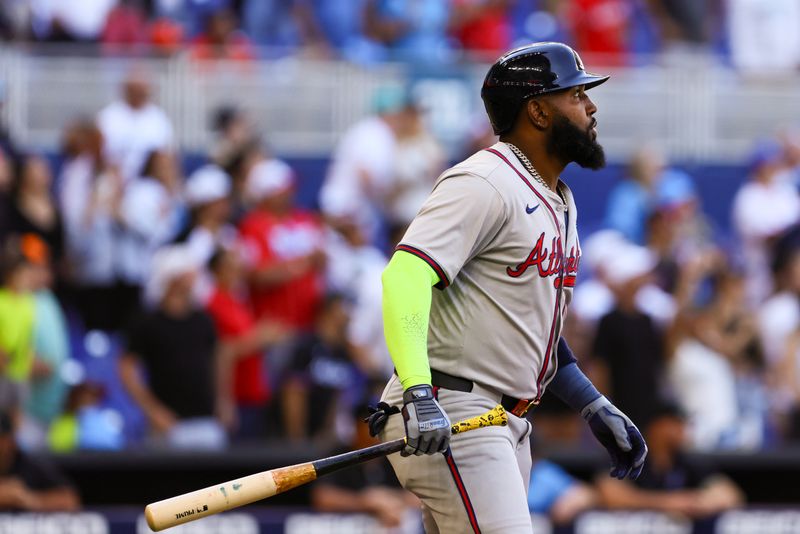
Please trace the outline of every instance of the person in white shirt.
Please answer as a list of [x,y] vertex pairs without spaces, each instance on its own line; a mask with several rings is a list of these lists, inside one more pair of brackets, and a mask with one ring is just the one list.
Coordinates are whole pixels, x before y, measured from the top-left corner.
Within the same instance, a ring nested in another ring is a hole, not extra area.
[[182,214],[180,198],[180,177],[175,156],[170,152],[155,150],[147,156],[141,177],[126,184],[120,208],[121,233],[118,243],[118,252],[117,256],[119,276],[125,283],[139,287],[147,280],[153,255],[157,248],[167,243],[177,234]]
[[755,74],[773,74],[777,71],[783,71],[790,75],[800,64],[800,35],[796,30],[800,22],[800,3],[794,0],[726,0],[728,28],[732,62],[737,68]]
[[151,90],[150,81],[143,70],[136,68],[130,71],[123,83],[122,99],[113,102],[100,111],[97,120],[105,141],[104,150],[110,163],[118,166],[123,177],[127,181],[140,175],[147,155],[154,150],[169,150],[173,142],[173,128],[170,120],[162,108],[151,101]]
[[230,177],[220,168],[212,164],[206,164],[195,171],[189,176],[184,189],[184,198],[190,214],[188,225],[176,236],[175,242],[185,244],[201,268],[196,286],[200,303],[209,296],[213,286],[210,274],[205,267],[218,248],[232,249],[237,245],[238,233],[236,229],[229,221],[231,214],[231,197],[232,189]]
[[382,290],[381,275],[389,260],[379,249],[368,242],[355,216],[345,216],[328,219],[328,229],[325,241],[328,260],[326,264],[326,278],[330,290],[348,297],[351,308],[351,320],[348,325],[348,339],[352,346],[351,353],[360,369],[367,375],[382,378],[392,373],[393,365],[385,342],[382,317]]
[[769,246],[782,232],[800,220],[800,201],[797,190],[787,181],[778,179],[785,167],[781,148],[775,142],[767,141],[758,145],[751,159],[750,170],[750,181],[742,186],[735,196],[732,213],[734,226],[742,241],[743,257],[748,286],[748,297],[752,305],[759,304],[771,293],[772,286],[768,265]]
[[65,134],[65,161],[60,172],[57,189],[58,205],[64,221],[66,253],[68,265],[68,276],[76,291],[76,304],[87,330],[96,328],[114,330],[122,326],[123,312],[115,302],[117,277],[115,259],[119,207],[122,195],[122,180],[113,167],[108,166],[102,153],[103,136],[92,121],[80,121],[69,126]]
[[405,90],[385,88],[376,94],[374,107],[376,114],[363,119],[345,132],[334,152],[328,172],[320,192],[320,206],[323,214],[335,217],[358,212],[360,224],[372,242],[376,239],[382,222],[381,213],[384,203],[394,184],[398,149],[398,132],[405,129],[413,111]]

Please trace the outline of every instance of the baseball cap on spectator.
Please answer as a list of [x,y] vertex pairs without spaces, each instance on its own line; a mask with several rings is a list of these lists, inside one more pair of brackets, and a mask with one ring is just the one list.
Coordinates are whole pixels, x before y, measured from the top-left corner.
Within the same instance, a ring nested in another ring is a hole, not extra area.
[[772,139],[761,139],[755,146],[749,158],[747,167],[750,173],[754,173],[764,166],[770,164],[778,163],[783,157],[783,151],[780,145]]
[[413,104],[409,91],[402,87],[394,86],[379,87],[373,95],[372,102],[373,111],[377,114],[382,114],[395,113]]
[[664,171],[661,177],[656,188],[656,204],[659,209],[672,209],[693,201],[697,198],[695,186],[690,176],[684,172],[672,169]]
[[614,230],[600,230],[588,237],[585,243],[582,247],[582,259],[594,274],[605,269],[603,268],[610,264],[611,259],[617,254],[617,251],[630,244],[621,232]]
[[294,185],[294,174],[291,168],[283,161],[276,159],[272,159],[258,162],[248,174],[246,186],[246,193],[249,198],[255,201],[258,201],[276,194],[283,192]]
[[145,300],[153,306],[162,300],[171,282],[182,275],[198,272],[200,268],[199,262],[189,247],[183,244],[164,247],[156,252],[153,258],[149,275],[145,287]]
[[228,197],[231,192],[231,185],[229,176],[219,167],[215,165],[208,164],[195,171],[188,179],[185,188],[185,198],[190,207],[195,207],[207,204]]
[[614,285],[622,285],[634,279],[652,272],[658,262],[656,255],[651,251],[645,247],[629,243],[617,249],[613,257],[608,260],[607,266],[604,270],[607,280]]

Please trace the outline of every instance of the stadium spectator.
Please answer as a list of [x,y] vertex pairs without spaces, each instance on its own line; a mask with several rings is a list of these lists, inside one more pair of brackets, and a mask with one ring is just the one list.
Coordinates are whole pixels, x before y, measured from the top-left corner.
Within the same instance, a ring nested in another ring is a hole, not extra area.
[[510,47],[512,30],[510,19],[510,8],[513,0],[455,0],[450,6],[451,14],[449,23],[452,31],[465,51],[477,54],[476,59],[488,60],[493,59]]
[[210,12],[206,17],[203,32],[192,40],[191,49],[191,56],[197,60],[219,60],[242,61],[252,60],[255,56],[251,43],[245,34],[238,29],[235,13],[229,8],[223,7]]
[[720,28],[714,26],[720,19],[721,4],[708,0],[655,0],[647,3],[659,29],[660,36],[665,49],[669,51],[679,51],[684,48],[692,49],[707,44]]
[[[196,302],[195,283],[199,267],[195,254],[183,244],[161,248],[155,257],[146,292],[155,308],[145,312],[133,322],[127,332],[125,349],[119,360],[120,378],[125,389],[147,418],[150,424],[152,443],[176,448],[221,449],[227,444],[227,438],[221,421],[214,416],[217,408],[229,405],[228,400],[221,397],[222,392],[215,380],[216,371],[223,357],[212,319]],[[140,373],[140,364],[147,375],[146,381]]]
[[106,24],[107,17],[118,0],[30,0],[31,23],[34,36],[39,40],[58,41],[94,42],[98,41]]
[[643,147],[636,151],[629,162],[626,176],[623,180],[616,184],[610,193],[606,210],[605,223],[608,228],[616,230],[633,243],[643,244],[645,235],[645,226],[647,218],[651,212],[655,197],[655,190],[666,163],[662,154],[652,147]]
[[744,497],[740,489],[730,480],[707,465],[702,465],[686,456],[686,416],[676,405],[666,402],[662,402],[647,424],[645,431],[649,452],[641,477],[634,481],[619,480],[603,475],[597,477],[596,481],[602,504],[611,509],[637,510],[642,509],[681,515],[693,519],[709,518],[723,511],[741,506],[744,502]]
[[392,373],[393,365],[385,342],[382,319],[382,291],[381,274],[388,261],[385,255],[376,247],[369,243],[355,216],[328,218],[329,230],[325,240],[327,257],[326,281],[330,290],[347,296],[351,304],[351,319],[349,323],[348,338],[354,360],[362,372],[367,376],[384,378]]
[[365,35],[380,46],[376,60],[398,60],[408,62],[418,66],[446,63],[453,55],[452,43],[447,33],[450,14],[448,0],[365,0],[364,7]]
[[772,0],[768,2],[755,2],[744,0],[730,0],[726,2],[727,12],[727,29],[732,62],[738,69],[756,74],[773,76],[782,71],[787,73],[795,71],[800,65],[800,36],[793,30],[800,19],[800,4],[792,0]]
[[122,176],[126,181],[131,180],[140,175],[147,155],[153,150],[168,150],[172,148],[173,140],[173,127],[166,113],[156,104],[151,101],[151,81],[148,75],[140,66],[128,72],[122,84],[122,98],[108,105],[99,112],[97,122],[103,136],[105,154],[109,163],[118,167]]
[[270,402],[272,395],[265,359],[272,346],[285,339],[290,330],[273,321],[257,321],[249,304],[243,296],[246,292],[246,281],[238,252],[220,248],[212,257],[209,264],[214,280],[214,289],[206,307],[214,321],[219,337],[228,347],[226,356],[230,359],[220,373],[224,377],[231,377],[231,381],[222,385],[231,390],[231,395],[236,404],[238,420],[236,439],[263,438],[267,433]]
[[669,336],[668,343],[666,374],[671,393],[688,416],[688,437],[691,447],[700,450],[712,450],[720,448],[735,448],[741,446],[740,435],[741,412],[737,394],[737,381],[733,363],[726,353],[738,347],[726,346],[727,341],[721,331],[720,319],[714,316],[720,312],[716,303],[736,295],[721,295],[718,290],[708,295],[704,290],[718,267],[711,258],[699,258],[685,266],[681,274],[682,296],[678,298],[679,310]]
[[64,240],[62,219],[51,190],[52,176],[48,161],[41,156],[29,155],[22,158],[12,188],[7,223],[7,229],[10,234],[21,235],[27,233],[33,233],[41,237],[48,246],[51,253],[54,266],[60,268],[64,250]]
[[66,317],[59,303],[51,290],[53,279],[49,250],[46,244],[35,234],[26,234],[20,237],[20,248],[23,255],[30,265],[31,273],[31,288],[34,300],[33,346],[35,357],[31,374],[30,387],[24,406],[25,416],[19,429],[19,440],[27,450],[45,447],[46,435],[51,422],[61,413],[68,388],[62,377],[61,366],[70,358],[70,350]]
[[[188,224],[176,235],[175,242],[185,244],[195,257],[198,266],[205,267],[218,247],[233,247],[238,237],[237,229],[229,223],[231,212],[231,182],[229,176],[219,167],[209,164],[198,169],[192,173],[185,184],[184,197],[189,210]],[[201,269],[197,289],[199,297],[203,302],[207,298],[211,290],[211,280],[205,269]]]
[[250,284],[253,307],[258,318],[276,320],[296,329],[308,331],[313,327],[315,312],[323,297],[325,257],[322,226],[313,214],[297,207],[294,201],[294,173],[288,165],[279,160],[264,160],[253,167],[247,181],[248,197],[252,200],[254,207],[242,220],[239,227],[250,265]]
[[7,411],[0,414],[0,509],[6,511],[23,512],[76,512],[81,506],[80,496],[61,471],[49,462],[39,457],[33,457],[20,450],[16,444],[13,419]]
[[637,301],[640,291],[649,281],[656,264],[656,257],[646,248],[628,244],[617,249],[606,273],[606,282],[614,295],[614,308],[601,318],[598,324],[592,352],[597,359],[597,370],[607,377],[608,391],[616,404],[638,425],[642,425],[649,418],[655,407],[661,387],[660,380],[662,373],[664,342],[662,333],[649,315],[641,311]]
[[118,264],[118,296],[125,299],[126,307],[133,311],[139,306],[141,299],[141,287],[145,283],[153,256],[157,249],[174,238],[178,231],[183,213],[180,201],[181,176],[175,156],[168,151],[154,150],[147,155],[140,177],[126,184],[119,210],[120,216],[115,256]]
[[131,50],[146,44],[148,40],[148,25],[147,14],[144,9],[144,0],[118,0],[117,4],[112,8],[107,17],[105,26],[103,30],[101,39],[105,50],[113,52],[120,50]]
[[773,248],[771,267],[774,291],[761,305],[757,313],[759,333],[768,366],[772,368],[783,359],[786,352],[788,336],[800,326],[800,227],[794,226],[778,239]]
[[[338,471],[315,482],[311,489],[311,504],[315,511],[326,513],[363,513],[371,515],[384,527],[391,529],[399,527],[420,507],[420,501],[412,494],[402,489],[388,461],[384,458],[378,458]],[[365,407],[359,406],[351,412],[355,430],[350,447],[338,449],[337,454],[378,444],[378,439],[370,436],[369,428],[363,421],[369,414]]]
[[618,65],[627,63],[629,48],[629,35],[633,6],[633,2],[622,0],[571,0],[568,16],[576,49],[580,50],[582,55],[586,56],[597,55],[597,59],[605,65]]
[[211,122],[211,128],[217,136],[208,155],[212,162],[225,169],[233,176],[229,168],[233,161],[257,139],[251,120],[243,110],[231,105],[226,105],[215,110]]
[[378,90],[373,97],[374,114],[351,126],[342,136],[333,154],[325,180],[320,191],[319,202],[324,215],[335,217],[345,214],[359,213],[364,230],[371,242],[382,241],[379,237],[382,220],[382,206],[387,194],[394,186],[397,151],[398,133],[409,129],[407,125],[415,113],[411,108],[408,93],[402,89],[394,87],[386,87]]
[[67,263],[67,278],[73,286],[74,294],[73,305],[78,309],[86,329],[118,330],[122,327],[126,312],[116,305],[117,276],[116,251],[116,227],[119,220],[119,208],[122,197],[122,179],[114,167],[108,165],[102,151],[103,139],[99,129],[91,120],[79,120],[68,126],[64,134],[63,151],[65,159],[58,182],[58,204],[64,220]]
[[389,225],[391,246],[398,243],[411,221],[417,213],[432,189],[436,177],[444,170],[446,162],[445,150],[425,125],[422,111],[417,105],[412,105],[407,108],[404,119],[396,130],[397,142],[394,163],[394,174],[391,185],[386,195],[383,209]]
[[707,218],[703,213],[693,179],[687,173],[673,169],[667,169],[661,175],[656,186],[653,210],[650,215],[657,211],[664,216],[666,224],[674,227],[674,233],[671,253],[679,262],[706,252],[715,248],[713,230]]
[[759,304],[771,293],[772,287],[769,269],[769,249],[771,245],[780,234],[800,219],[800,199],[794,186],[779,178],[786,169],[780,145],[772,141],[763,141],[758,144],[750,158],[749,167],[749,181],[741,186],[735,197],[732,208],[732,218],[735,229],[742,241],[742,252],[748,287],[748,295],[751,305]]
[[118,450],[123,448],[124,440],[118,414],[102,405],[106,395],[104,388],[97,383],[83,382],[72,387],[67,396],[63,412],[53,421],[46,438],[51,451],[61,453],[73,452],[77,450]]
[[0,410],[12,413],[18,421],[21,416],[20,410],[25,399],[26,391],[34,360],[34,338],[35,302],[32,294],[33,274],[30,264],[19,249],[17,240],[11,239],[5,243],[0,256]]
[[354,393],[359,377],[348,349],[347,335],[349,316],[344,299],[338,295],[330,295],[318,307],[314,331],[301,336],[291,349],[285,374],[281,381],[281,408],[286,438],[294,442],[307,440],[329,445],[336,442],[336,415],[342,413],[349,413],[351,399],[344,398],[344,393]]

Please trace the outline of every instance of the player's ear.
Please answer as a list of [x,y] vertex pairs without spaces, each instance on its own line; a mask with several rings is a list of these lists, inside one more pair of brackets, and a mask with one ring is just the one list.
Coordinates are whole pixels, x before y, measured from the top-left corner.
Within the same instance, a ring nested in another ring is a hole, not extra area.
[[549,114],[543,101],[533,98],[527,101],[526,106],[527,115],[530,122],[539,130],[544,130],[548,128],[550,122],[549,119]]

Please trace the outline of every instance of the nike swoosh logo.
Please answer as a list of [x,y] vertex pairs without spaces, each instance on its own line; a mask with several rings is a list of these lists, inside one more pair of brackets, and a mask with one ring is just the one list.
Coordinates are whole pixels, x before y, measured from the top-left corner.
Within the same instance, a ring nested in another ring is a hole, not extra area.
[[532,208],[530,207],[526,204],[526,213],[529,214],[533,213],[539,206],[539,204],[538,204]]

